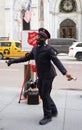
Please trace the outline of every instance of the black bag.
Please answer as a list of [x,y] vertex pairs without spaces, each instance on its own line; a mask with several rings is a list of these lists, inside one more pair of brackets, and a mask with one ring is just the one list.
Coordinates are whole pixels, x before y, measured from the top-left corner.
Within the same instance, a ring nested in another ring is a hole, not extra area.
[[28,95],[27,98],[28,96],[27,103],[28,104],[34,105],[35,104],[36,105],[37,103],[38,105],[40,101],[39,92],[37,91],[29,91],[27,95]]
[[34,83],[31,79],[29,80],[25,83],[23,96],[26,98],[28,94],[29,89],[31,88],[33,88],[31,89],[36,88],[37,84],[37,79]]

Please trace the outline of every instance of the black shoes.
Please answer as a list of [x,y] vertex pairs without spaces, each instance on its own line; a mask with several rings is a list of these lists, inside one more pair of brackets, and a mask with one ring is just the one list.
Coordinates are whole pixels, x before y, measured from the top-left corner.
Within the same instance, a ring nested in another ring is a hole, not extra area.
[[[45,117],[41,120],[40,120],[39,124],[42,125],[44,125],[50,122],[51,120],[52,122],[52,118],[50,117]],[[52,113],[52,117],[57,117],[58,113],[57,111],[53,112]]]
[[44,125],[48,123],[53,119],[45,117],[41,120],[40,120],[39,124],[42,125]]

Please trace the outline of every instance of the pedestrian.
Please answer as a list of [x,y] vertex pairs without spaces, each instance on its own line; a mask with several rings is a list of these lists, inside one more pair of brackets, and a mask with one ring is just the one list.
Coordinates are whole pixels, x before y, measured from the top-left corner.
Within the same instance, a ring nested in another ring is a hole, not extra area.
[[39,93],[42,100],[43,106],[43,111],[44,115],[42,120],[39,121],[39,124],[42,125],[46,124],[51,121],[53,116],[56,117],[58,113],[57,107],[56,106],[53,100],[50,95],[50,93],[52,89],[52,83],[54,79],[57,74],[54,66],[55,65],[63,75],[65,75],[68,80],[71,80],[72,78],[72,76],[68,73],[66,69],[59,59],[57,57],[54,50],[50,45],[46,44],[46,40],[50,38],[50,34],[47,29],[43,28],[39,28],[38,31],[38,35],[36,39],[37,44],[36,46],[32,48],[31,52],[27,55],[23,57],[14,59],[10,59],[7,63],[8,67],[9,66],[14,63],[27,62],[25,61],[33,60],[34,58],[36,65],[37,69],[38,81]]

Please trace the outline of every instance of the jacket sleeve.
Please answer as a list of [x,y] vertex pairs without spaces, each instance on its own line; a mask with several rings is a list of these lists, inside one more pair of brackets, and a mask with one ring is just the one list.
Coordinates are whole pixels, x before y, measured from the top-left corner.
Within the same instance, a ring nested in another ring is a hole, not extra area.
[[32,59],[34,59],[33,51],[32,50],[29,54],[23,57],[14,59],[11,60],[12,63],[19,63],[28,61]]
[[50,58],[59,70],[63,75],[65,75],[67,71],[63,64],[61,62],[57,57],[52,47],[49,51],[50,57]]

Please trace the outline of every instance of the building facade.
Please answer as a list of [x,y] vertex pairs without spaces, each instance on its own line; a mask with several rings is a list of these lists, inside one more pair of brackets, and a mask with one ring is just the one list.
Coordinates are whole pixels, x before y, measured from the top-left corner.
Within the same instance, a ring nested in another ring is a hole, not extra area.
[[[36,30],[40,27],[42,27],[46,28],[50,31],[52,39],[53,38],[57,38],[61,37],[64,38],[75,38],[80,41],[82,41],[82,0],[11,0],[0,0],[0,37],[8,37],[11,39],[18,40],[22,40],[21,37],[22,31],[25,30]],[[32,12],[31,19],[30,23],[26,23],[23,18],[29,1],[30,3],[31,1],[31,10]]]

